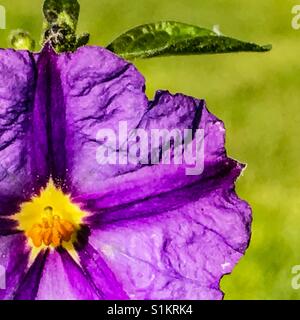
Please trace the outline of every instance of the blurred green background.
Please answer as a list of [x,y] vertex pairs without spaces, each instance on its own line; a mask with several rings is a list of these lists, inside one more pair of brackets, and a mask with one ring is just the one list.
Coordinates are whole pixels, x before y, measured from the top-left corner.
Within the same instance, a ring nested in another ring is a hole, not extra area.
[[[91,44],[106,45],[123,31],[140,24],[165,19],[176,20],[208,27],[218,24],[224,34],[245,40],[253,41],[263,44],[272,43],[274,48],[270,53],[262,54],[247,53],[227,55],[159,58],[135,63],[146,79],[148,97],[152,98],[156,89],[169,89],[172,93],[180,92],[197,97],[206,99],[210,110],[225,122],[227,130],[227,148],[229,155],[249,165],[238,185],[238,194],[252,205],[254,218],[252,241],[246,255],[230,276],[226,276],[222,281],[222,288],[226,299],[300,299],[300,292],[291,288],[291,267],[300,264],[300,166],[300,131],[300,32],[291,28],[292,17],[291,10],[294,5],[300,4],[300,0],[254,0],[141,0],[103,0],[99,1],[81,0],[81,16],[79,26],[80,31],[87,31],[91,33]],[[7,30],[0,30],[0,45],[6,47],[9,29],[23,28],[31,32],[35,39],[39,41],[42,22],[41,10],[42,0],[0,0],[0,4],[7,9]]]

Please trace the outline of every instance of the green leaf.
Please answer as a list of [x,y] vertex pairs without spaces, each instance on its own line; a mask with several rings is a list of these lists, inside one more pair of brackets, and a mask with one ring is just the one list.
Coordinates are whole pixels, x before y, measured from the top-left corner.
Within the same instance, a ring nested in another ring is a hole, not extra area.
[[203,54],[211,54],[237,52],[263,52],[271,50],[271,46],[260,46],[256,44],[246,42],[220,35],[213,31],[200,27],[178,22],[167,21],[149,24],[136,27],[123,34],[111,43],[107,48],[111,51],[121,56],[126,59],[147,58],[161,56]]

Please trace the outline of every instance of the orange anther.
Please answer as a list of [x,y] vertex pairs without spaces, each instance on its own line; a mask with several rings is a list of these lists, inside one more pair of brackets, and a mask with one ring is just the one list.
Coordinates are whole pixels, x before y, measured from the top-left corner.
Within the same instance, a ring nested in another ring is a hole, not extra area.
[[27,235],[31,238],[33,243],[36,247],[40,247],[43,243],[47,246],[53,245],[54,247],[58,247],[62,244],[62,240],[67,242],[71,240],[72,235],[76,230],[73,224],[66,220],[62,220],[58,215],[52,215],[52,211],[49,208],[44,209],[48,211],[47,217],[44,216],[41,220],[42,220],[42,224],[34,224],[30,230]]
[[39,225],[34,225],[30,231],[28,232],[28,236],[32,239],[33,243],[36,247],[40,247],[42,245],[43,237],[43,230],[41,226]]
[[52,242],[52,229],[49,228],[45,230],[43,234],[43,241],[46,246],[49,246]]

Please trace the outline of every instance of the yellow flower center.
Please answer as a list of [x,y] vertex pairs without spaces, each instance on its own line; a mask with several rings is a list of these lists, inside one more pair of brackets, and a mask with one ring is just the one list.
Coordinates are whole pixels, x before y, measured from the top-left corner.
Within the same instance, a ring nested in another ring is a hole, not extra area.
[[77,239],[77,234],[81,227],[83,219],[87,214],[86,212],[82,211],[78,205],[74,203],[69,195],[64,194],[62,190],[55,186],[54,182],[50,180],[47,186],[37,195],[27,202],[22,204],[19,212],[13,218],[18,222],[19,230],[23,231],[27,237],[29,245],[32,247],[33,254],[36,255],[41,249],[48,248],[56,248],[62,246],[72,254],[70,251],[75,251],[73,244]]

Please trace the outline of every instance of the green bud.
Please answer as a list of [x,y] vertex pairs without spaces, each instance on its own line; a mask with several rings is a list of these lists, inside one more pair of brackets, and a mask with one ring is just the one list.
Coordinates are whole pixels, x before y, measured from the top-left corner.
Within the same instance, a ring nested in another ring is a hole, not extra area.
[[32,39],[31,35],[27,32],[23,30],[12,30],[9,37],[9,41],[13,48],[17,50],[26,50],[33,51],[35,47],[35,43],[34,39]]

